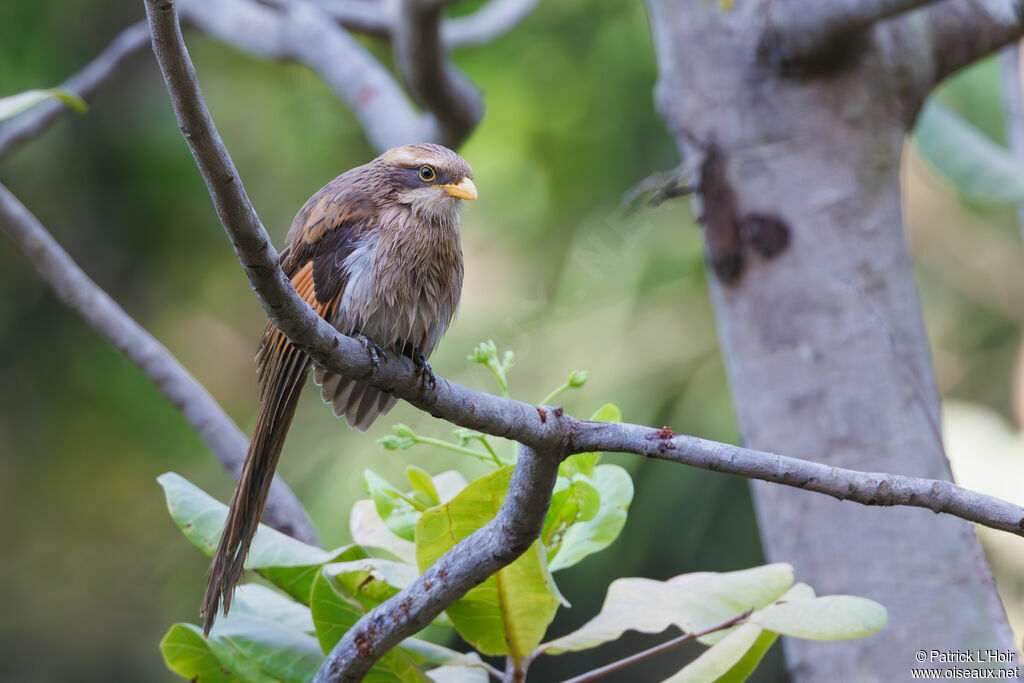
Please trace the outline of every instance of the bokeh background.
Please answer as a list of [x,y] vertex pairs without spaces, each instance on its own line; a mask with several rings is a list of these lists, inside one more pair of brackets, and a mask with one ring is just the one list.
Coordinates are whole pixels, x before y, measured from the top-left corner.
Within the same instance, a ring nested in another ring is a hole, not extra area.
[[[576,368],[591,371],[586,388],[564,396],[567,410],[584,416],[609,400],[619,404],[626,419],[731,443],[738,440],[706,289],[701,239],[686,199],[624,215],[619,206],[622,193],[649,174],[677,164],[676,147],[653,109],[655,64],[644,6],[627,0],[545,1],[519,27],[489,45],[457,52],[456,61],[486,92],[487,115],[461,151],[474,167],[480,197],[463,215],[466,282],[461,313],[432,361],[436,372],[478,389],[495,389],[486,370],[465,360],[475,343],[488,339],[517,353],[510,383],[514,396],[537,402]],[[195,621],[208,561],[182,537],[168,516],[155,476],[174,470],[225,501],[233,485],[186,423],[141,373],[55,298],[17,249],[0,240],[0,679],[14,681],[171,681],[156,645],[173,621]],[[177,126],[152,55],[143,53],[99,96],[88,115],[67,117],[0,168],[0,176],[90,275],[177,356],[248,432],[257,414],[253,355],[266,321],[220,227]],[[1020,326],[1024,316],[1024,254],[1013,206],[966,197],[911,144],[904,164],[908,222],[938,375],[947,403],[946,434],[960,482],[1024,503],[1024,446]],[[305,67],[251,58],[193,31],[186,36],[212,113],[262,219],[280,246],[293,214],[309,195],[337,174],[374,156],[348,109]],[[608,457],[631,470],[637,491],[626,528],[614,546],[555,577],[574,608],[561,611],[549,634],[561,635],[595,614],[610,580],[627,575],[663,579],[686,571],[743,569],[763,562],[745,480],[629,457]],[[365,435],[350,432],[307,390],[279,469],[307,506],[327,548],[349,542],[348,509],[363,493],[360,474],[367,466],[396,481],[409,462],[435,473],[455,467],[470,477],[483,471],[477,463],[425,447],[392,454],[374,443],[398,421],[433,436],[450,436],[450,427],[402,404]],[[122,28],[144,16],[136,0],[4,0],[0,5],[0,95],[57,84],[84,65]],[[990,59],[957,76],[938,97],[996,143],[1005,142],[998,60]],[[985,536],[1004,600],[1018,628],[1024,620],[1023,549],[1020,538]],[[634,635],[593,653],[542,659],[530,672],[538,681],[566,678],[658,640]],[[622,674],[617,680],[654,680],[679,668],[695,651],[683,650]],[[785,680],[777,645],[757,675],[760,681]],[[380,41],[366,40],[388,65],[392,61]]]

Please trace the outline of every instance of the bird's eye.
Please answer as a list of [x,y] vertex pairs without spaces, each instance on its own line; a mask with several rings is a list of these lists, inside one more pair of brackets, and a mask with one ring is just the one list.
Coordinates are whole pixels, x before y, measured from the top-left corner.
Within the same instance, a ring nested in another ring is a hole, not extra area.
[[431,166],[425,165],[419,169],[419,176],[422,181],[426,182],[430,182],[436,179],[436,172]]

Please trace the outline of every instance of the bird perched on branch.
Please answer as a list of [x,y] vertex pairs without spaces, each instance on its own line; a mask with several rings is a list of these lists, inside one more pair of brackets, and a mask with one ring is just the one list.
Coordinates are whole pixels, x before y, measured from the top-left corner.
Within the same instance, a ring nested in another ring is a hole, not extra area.
[[[281,266],[302,298],[342,333],[360,337],[376,364],[384,348],[413,358],[428,385],[434,380],[427,361],[457,310],[464,278],[459,226],[462,201],[477,198],[471,168],[458,154],[440,145],[416,144],[391,149],[373,161],[342,174],[312,196],[295,217],[288,234],[288,247],[280,254]],[[264,335],[256,359],[261,408],[220,541],[213,559],[201,611],[208,636],[221,600],[226,614],[248,550],[260,520],[279,456],[312,361],[271,323]],[[317,368],[313,372],[324,401],[333,405],[335,416],[344,416],[349,426],[364,431],[393,407],[396,398],[367,384]]]

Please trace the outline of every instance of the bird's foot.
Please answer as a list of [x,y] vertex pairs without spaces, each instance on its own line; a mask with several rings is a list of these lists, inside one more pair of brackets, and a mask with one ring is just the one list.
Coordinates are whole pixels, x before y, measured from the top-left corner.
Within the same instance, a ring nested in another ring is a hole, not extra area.
[[436,386],[436,379],[429,363],[424,355],[416,351],[413,355],[413,360],[417,368],[416,372],[417,376],[423,387],[424,393],[432,392]]
[[358,334],[354,337],[360,341],[366,350],[374,370],[377,370],[387,362],[387,358],[384,349],[371,339],[362,334]]

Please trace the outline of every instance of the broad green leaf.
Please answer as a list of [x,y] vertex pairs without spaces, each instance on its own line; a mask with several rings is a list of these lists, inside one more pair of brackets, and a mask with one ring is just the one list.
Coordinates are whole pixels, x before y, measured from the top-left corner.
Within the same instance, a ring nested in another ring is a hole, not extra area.
[[418,492],[423,494],[429,507],[432,507],[440,504],[438,492],[429,474],[422,469],[413,465],[406,466],[406,475],[412,487],[414,492]]
[[575,523],[593,519],[600,507],[600,494],[585,475],[577,474],[570,478],[558,477],[548,512],[545,519],[540,538],[546,549],[549,560],[557,553],[566,530]]
[[[308,603],[312,582],[320,565],[337,560],[355,559],[365,556],[365,552],[357,546],[348,546],[329,551],[304,543],[261,524],[252,542],[245,563],[247,569],[256,570],[301,602]],[[157,479],[164,490],[170,514],[187,539],[209,556],[213,555],[219,541],[227,515],[228,508],[179,475],[166,472]]]
[[[779,634],[762,629],[754,644],[747,651],[728,671],[717,679],[715,683],[741,683],[747,679],[760,663],[764,656],[777,639]],[[779,601],[801,600],[814,598],[814,591],[806,584],[800,583],[795,585],[780,597]],[[722,631],[722,639],[727,635],[729,631]]]
[[592,469],[590,481],[599,496],[599,508],[592,518],[583,521],[579,521],[567,528],[561,538],[550,561],[550,571],[557,571],[575,565],[587,556],[608,547],[618,536],[626,522],[628,508],[632,500],[634,490],[632,481],[627,471],[616,465],[600,465]]
[[923,156],[962,193],[971,198],[990,202],[1016,204],[1024,201],[1024,168],[1007,149],[996,143],[955,112],[933,97],[922,108],[914,132],[914,139]]
[[[600,453],[594,452],[574,454],[568,457],[559,465],[559,475],[568,477],[578,473],[590,477],[600,458]],[[622,418],[621,410],[614,404],[609,403],[601,407],[590,417],[590,421],[619,422]]]
[[175,624],[160,645],[169,667],[177,673],[192,680],[205,681],[309,681],[324,658],[316,640],[312,635],[313,624],[309,609],[264,586],[250,585],[238,588],[230,615],[217,619],[208,640],[203,639],[200,628],[190,624]]
[[488,673],[484,668],[479,668],[460,666],[441,666],[425,672],[429,679],[435,683],[487,683],[491,680]]
[[160,648],[166,664],[170,670],[184,678],[201,683],[217,683],[243,680],[232,671],[224,667],[211,650],[207,642],[203,637],[201,629],[190,624],[180,624],[173,625],[161,642]]
[[[778,599],[793,584],[792,568],[786,564],[773,564],[751,569],[726,573],[698,573],[681,575],[664,582],[641,578],[625,578],[612,581],[600,613],[577,630],[565,636],[541,645],[538,650],[552,654],[588,649],[619,638],[627,630],[658,634],[673,624],[686,633],[705,630],[751,608],[761,608]],[[724,631],[700,638],[700,642],[711,644],[725,636]]]
[[460,472],[453,470],[448,470],[432,477],[432,481],[437,491],[441,503],[445,503],[449,501],[464,489],[468,484],[467,480]]
[[[318,574],[313,586],[311,610],[322,653],[328,653],[341,638],[365,613],[361,602],[349,594],[340,581],[330,575],[326,568]],[[430,680],[417,666],[412,656],[401,647],[391,650],[383,656],[363,680],[373,683],[398,682],[424,683]]]
[[363,559],[348,562],[327,564],[322,568],[323,573],[333,580],[340,589],[360,602],[364,609],[369,609],[390,598],[415,580],[418,576],[416,568],[406,563],[380,559]]
[[246,671],[239,671],[244,680],[259,680],[265,677],[270,680],[303,683],[310,681],[324,659],[315,637],[273,621],[241,615],[237,616],[230,615],[215,625],[208,641],[213,652],[227,668],[245,666]]
[[315,629],[309,607],[299,603],[266,586],[255,584],[248,584],[237,587],[232,603],[230,615],[244,615],[276,622],[298,631],[313,634]]
[[[517,659],[529,654],[540,641],[558,606],[558,600],[549,589],[545,578],[543,545],[535,542],[521,557],[476,587],[446,610],[459,634],[484,654],[507,654]],[[422,573],[454,545],[490,521],[504,502],[513,467],[502,467],[474,481],[448,503],[424,512],[416,528],[418,566]]]
[[885,608],[877,602],[861,597],[845,595],[830,595],[812,599],[774,604],[752,614],[749,621],[776,633],[807,639],[825,641],[865,637],[883,629],[887,622],[887,613]]
[[380,517],[373,502],[369,500],[361,500],[354,503],[350,516],[350,532],[355,543],[363,547],[383,549],[399,559],[408,563],[416,563],[414,543],[399,537],[392,532]]
[[364,484],[374,503],[380,517],[392,532],[409,542],[414,540],[416,523],[422,510],[428,508],[426,504],[420,504],[420,510],[410,502],[411,499],[372,470],[366,469],[364,473]]
[[51,98],[57,98],[74,110],[80,113],[88,112],[88,106],[82,98],[76,94],[69,91],[56,89],[36,89],[0,98],[0,122],[9,119],[33,107],[41,102]]
[[706,683],[726,681],[743,681],[742,677],[727,677],[744,659],[749,653],[763,645],[761,628],[751,624],[744,624],[737,627],[681,670],[667,679],[663,683]]

